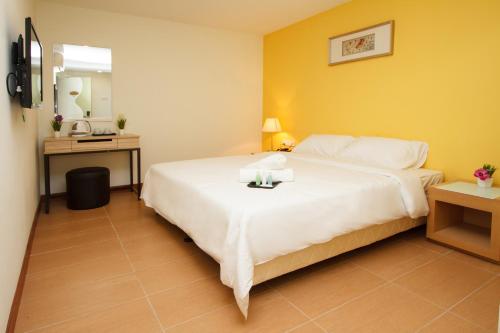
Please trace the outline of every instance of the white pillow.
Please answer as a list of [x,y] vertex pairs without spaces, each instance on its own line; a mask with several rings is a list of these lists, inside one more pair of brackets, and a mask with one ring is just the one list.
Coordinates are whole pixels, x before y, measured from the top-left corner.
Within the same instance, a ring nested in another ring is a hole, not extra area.
[[311,135],[299,144],[296,147],[293,151],[297,153],[313,154],[325,157],[335,157],[337,153],[343,149],[355,140],[353,136],[331,135]]
[[423,142],[377,137],[360,137],[339,153],[338,158],[345,161],[364,164],[372,166],[393,169],[416,169],[421,167],[426,161],[428,150],[428,144]]

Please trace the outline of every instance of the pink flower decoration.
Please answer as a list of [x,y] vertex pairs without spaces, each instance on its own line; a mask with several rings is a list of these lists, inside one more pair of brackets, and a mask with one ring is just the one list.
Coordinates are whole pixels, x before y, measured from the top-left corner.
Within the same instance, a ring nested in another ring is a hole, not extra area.
[[481,169],[477,169],[474,173],[474,176],[478,178],[483,181],[491,177],[490,176],[488,172],[488,171],[482,168]]

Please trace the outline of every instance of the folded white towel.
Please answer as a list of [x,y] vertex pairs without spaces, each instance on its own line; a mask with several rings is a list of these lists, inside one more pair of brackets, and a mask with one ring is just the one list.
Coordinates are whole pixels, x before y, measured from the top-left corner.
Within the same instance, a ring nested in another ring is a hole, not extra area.
[[283,154],[274,154],[269,156],[268,156],[256,162],[249,164],[244,168],[253,169],[277,170],[281,170],[285,168],[285,166],[287,159]]
[[[294,174],[293,169],[288,168],[281,170],[265,170],[266,174],[267,173],[271,173],[272,178],[273,182],[278,181],[286,182],[290,182],[294,181]],[[256,180],[257,173],[260,172],[262,173],[264,170],[262,169],[256,169],[244,168],[240,170],[240,182],[248,183]]]

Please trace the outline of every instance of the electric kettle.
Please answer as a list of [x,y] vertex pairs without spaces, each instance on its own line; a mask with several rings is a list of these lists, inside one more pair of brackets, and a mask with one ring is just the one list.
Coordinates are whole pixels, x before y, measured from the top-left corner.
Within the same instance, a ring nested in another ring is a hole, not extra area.
[[74,121],[73,126],[72,124],[71,136],[79,137],[91,135],[91,127],[90,123],[86,120],[76,120],[78,121]]

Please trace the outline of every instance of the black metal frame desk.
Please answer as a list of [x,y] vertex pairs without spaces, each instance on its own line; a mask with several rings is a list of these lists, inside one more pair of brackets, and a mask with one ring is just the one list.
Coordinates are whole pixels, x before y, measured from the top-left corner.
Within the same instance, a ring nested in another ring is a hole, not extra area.
[[121,152],[129,151],[130,186],[130,190],[134,192],[133,174],[134,170],[133,163],[133,152],[136,151],[137,161],[137,194],[138,200],[140,200],[141,184],[141,150],[139,142],[139,135],[127,134],[120,136],[101,136],[97,137],[93,136],[79,137],[46,138],[44,141],[44,169],[45,191],[45,213],[49,214],[51,194],[50,183],[50,158],[54,156],[67,155],[104,153]]

